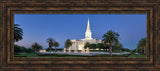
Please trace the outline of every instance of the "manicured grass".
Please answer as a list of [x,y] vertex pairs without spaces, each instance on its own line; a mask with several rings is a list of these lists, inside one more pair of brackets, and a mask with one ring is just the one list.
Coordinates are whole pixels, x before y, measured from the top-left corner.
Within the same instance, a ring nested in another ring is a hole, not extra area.
[[108,54],[109,55],[103,54],[99,55],[95,55],[92,57],[127,57],[131,55],[129,54],[117,55],[113,55],[111,56]]
[[38,57],[36,53],[16,53],[15,52],[14,57]]
[[[52,55],[48,54],[43,54],[29,53],[15,53],[15,55],[13,56],[18,57],[110,57],[110,56],[105,54],[97,55],[90,56],[86,55],[75,55],[61,54],[50,54]],[[146,55],[138,55],[130,54],[132,55],[128,54],[123,54],[125,55],[112,55],[112,57],[146,57]]]
[[[52,55],[48,54],[44,54],[30,53],[15,53],[14,56],[17,57],[110,57],[109,54],[107,56],[106,54],[96,55],[91,56],[87,55],[75,55],[61,54],[50,54]],[[123,55],[112,55],[112,57],[146,57],[146,55],[141,55],[129,54],[125,54]],[[119,52],[112,52],[115,53],[119,53]],[[120,52],[120,54],[121,53],[123,52]]]
[[[105,54],[97,55],[90,56],[88,55],[75,55],[61,54],[50,54],[52,55],[48,54],[43,54],[29,53],[17,53],[13,56],[18,57],[109,57],[111,56]],[[128,57],[130,54],[125,54],[123,55],[113,55],[110,57]]]
[[133,54],[128,57],[146,57],[146,55],[135,55]]
[[26,57],[26,55],[14,55],[14,57]]

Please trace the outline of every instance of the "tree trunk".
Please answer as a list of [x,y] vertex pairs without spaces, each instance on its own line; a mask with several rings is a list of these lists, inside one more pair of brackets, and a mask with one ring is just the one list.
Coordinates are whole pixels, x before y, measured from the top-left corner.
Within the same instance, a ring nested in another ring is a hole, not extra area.
[[109,45],[110,47],[109,48],[110,56],[112,56],[112,44],[110,42]]
[[142,48],[141,50],[141,56],[142,54]]
[[50,48],[50,56],[51,54],[51,46]]
[[146,47],[144,47],[144,54],[146,54]]
[[55,53],[56,51],[56,46],[55,48]]

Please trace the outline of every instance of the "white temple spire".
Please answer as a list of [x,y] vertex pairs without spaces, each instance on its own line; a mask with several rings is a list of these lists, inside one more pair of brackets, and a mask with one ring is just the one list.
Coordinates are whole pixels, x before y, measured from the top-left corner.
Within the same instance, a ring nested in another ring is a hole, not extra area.
[[92,35],[90,27],[89,19],[88,17],[88,21],[87,28],[85,34],[85,38],[90,39],[92,38]]
[[90,27],[89,18],[88,19],[87,30],[85,31],[90,31]]

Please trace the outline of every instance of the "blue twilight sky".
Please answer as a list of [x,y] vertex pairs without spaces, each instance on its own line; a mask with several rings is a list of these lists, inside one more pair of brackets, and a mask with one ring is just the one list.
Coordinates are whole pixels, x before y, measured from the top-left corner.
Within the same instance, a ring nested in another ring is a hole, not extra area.
[[23,46],[24,46],[27,48],[31,47],[31,45],[35,42],[36,42],[43,46],[43,48],[47,48],[48,46],[47,42],[46,44],[46,39],[51,37],[55,39],[56,41],[60,43],[60,44],[59,48],[63,48],[65,43],[66,39],[83,39],[85,36],[85,30],[86,32],[88,17],[90,21],[91,33],[92,31],[92,37],[98,39],[102,39],[103,34],[107,32],[108,30],[112,30],[119,33],[120,35],[120,40],[119,38],[120,44],[121,42],[124,47],[124,48],[135,49],[137,46],[138,41],[142,38],[146,37],[146,14],[15,14],[14,17],[14,23],[17,24],[21,25],[20,27],[22,28],[24,33],[23,38],[24,39],[18,42],[16,42],[14,43]]

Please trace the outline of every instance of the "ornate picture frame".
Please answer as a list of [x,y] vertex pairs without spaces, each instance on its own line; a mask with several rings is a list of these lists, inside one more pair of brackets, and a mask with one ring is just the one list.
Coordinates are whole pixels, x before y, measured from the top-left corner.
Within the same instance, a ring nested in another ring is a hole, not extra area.
[[[5,70],[24,70],[22,71],[29,70],[125,70],[125,69],[129,70],[133,70],[137,69],[142,70],[159,70],[160,66],[160,42],[159,44],[160,38],[159,40],[160,32],[159,28],[160,18],[160,2],[157,0],[131,0],[133,1],[125,0],[73,0],[44,0],[46,1],[38,0],[23,1],[15,0],[6,0],[8,1],[2,0],[0,3],[0,68],[2,71]],[[13,31],[14,21],[14,14],[146,14],[147,16],[147,31],[147,57],[137,58],[115,57],[87,57],[79,58],[81,57],[72,58],[60,57],[56,58],[52,57],[45,58],[41,57],[14,57],[14,38],[13,34],[14,30]]]

